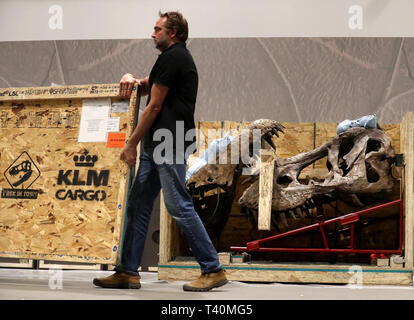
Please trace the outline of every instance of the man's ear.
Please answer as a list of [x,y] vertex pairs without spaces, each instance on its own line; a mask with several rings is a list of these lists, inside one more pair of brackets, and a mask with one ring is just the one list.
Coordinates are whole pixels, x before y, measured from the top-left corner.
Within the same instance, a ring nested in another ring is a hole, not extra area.
[[177,30],[176,29],[172,29],[169,34],[170,39],[173,39],[177,34]]

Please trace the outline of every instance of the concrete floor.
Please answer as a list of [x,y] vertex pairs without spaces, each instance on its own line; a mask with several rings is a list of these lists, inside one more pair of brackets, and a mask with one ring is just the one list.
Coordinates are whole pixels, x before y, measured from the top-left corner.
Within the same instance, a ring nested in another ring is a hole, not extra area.
[[271,283],[249,283],[230,281],[227,285],[209,292],[201,293],[186,292],[182,290],[183,281],[172,281],[158,280],[156,272],[141,272],[141,278],[142,286],[140,290],[134,290],[106,289],[95,287],[92,283],[93,278],[106,276],[112,274],[112,271],[66,270],[40,270],[10,269],[0,268],[0,300],[247,300],[379,300],[414,300],[414,286],[367,286],[357,287],[350,285],[291,284]]

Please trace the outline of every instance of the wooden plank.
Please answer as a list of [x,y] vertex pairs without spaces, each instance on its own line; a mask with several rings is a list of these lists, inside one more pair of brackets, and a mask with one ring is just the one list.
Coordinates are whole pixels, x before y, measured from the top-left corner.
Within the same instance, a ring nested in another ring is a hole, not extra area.
[[168,213],[164,203],[164,198],[162,190],[160,193],[160,233],[159,256],[159,264],[164,264],[171,260],[171,248],[172,246],[171,239],[172,227],[171,229],[172,218]]
[[40,260],[39,263],[39,269],[52,269],[73,270],[101,270],[101,265],[99,264],[76,263],[70,263],[72,262],[64,263],[57,261],[48,261]]
[[405,225],[404,245],[405,267],[409,269],[413,269],[414,241],[414,219],[413,215],[414,205],[414,113],[410,112],[405,115],[401,124],[401,151],[404,155],[404,164],[405,162],[404,173],[403,193],[404,201]]
[[91,98],[97,98],[118,97],[119,84],[90,84],[88,85],[80,85],[44,87],[7,88],[0,88],[0,101],[11,101],[28,100],[32,99],[36,100],[43,99],[71,99],[88,97]]
[[33,268],[33,260],[28,259],[24,259],[6,258],[0,258],[0,267],[9,268]]
[[238,134],[250,124],[250,122],[244,121],[224,121],[222,131],[223,129],[223,136],[227,133],[229,133],[231,135],[236,135]]
[[[130,168],[123,160],[121,163],[124,173],[121,177],[120,188],[118,195],[117,218],[115,225],[118,227],[114,231],[115,234],[119,234],[119,239],[117,240],[121,249],[116,251],[116,256],[112,256],[113,264],[119,264],[121,257],[123,242],[123,235],[125,231],[125,218],[126,212],[129,193],[132,187],[133,179],[139,165],[140,151],[140,142],[137,146],[137,154],[136,165],[134,169]],[[131,136],[137,125],[139,112],[140,92],[136,86],[134,86],[129,103],[129,122],[126,143],[127,143],[130,136]]]
[[[225,265],[226,275],[229,280],[234,281],[299,283],[330,283],[343,284],[366,285],[404,285],[411,286],[413,283],[412,278],[413,274],[412,270],[402,269],[392,269],[388,267],[366,266],[346,265],[310,264],[271,264],[255,263],[245,263]],[[169,262],[169,263],[158,266],[158,274],[160,280],[183,281],[188,281],[194,279],[199,276],[200,270],[198,265],[193,262]]]
[[274,141],[277,148],[276,152],[278,157],[285,158],[293,156],[303,152],[307,152],[314,149],[314,123],[295,123],[283,122],[282,124],[285,126],[284,133],[280,134],[280,137],[275,139]]
[[[275,159],[273,156],[273,151],[269,150],[261,149],[261,162],[260,166],[259,189],[259,195],[258,218],[258,230],[271,230],[271,212],[272,204],[273,186],[273,182]],[[267,156],[269,158],[264,158]]]
[[[123,111],[114,106],[123,103],[117,96],[118,84],[108,85],[74,86],[62,87],[55,93],[55,87],[36,88],[0,89],[2,98],[0,102],[0,188],[2,192],[0,200],[0,256],[59,261],[70,261],[107,264],[116,262],[118,258],[125,210],[127,187],[130,176],[128,166],[118,158],[122,148],[111,148],[104,142],[78,143],[79,127],[83,100],[106,97],[111,105],[110,118],[119,118],[119,133],[124,133],[126,138],[132,133],[134,121],[130,119],[136,114],[136,90]],[[12,167],[19,169],[23,162],[30,166],[32,175],[26,183],[19,186],[23,191],[16,190],[10,183],[18,183],[8,176]],[[7,196],[18,193],[26,197],[20,198]],[[79,166],[82,158],[89,166]]]
[[397,153],[401,153],[401,140],[400,135],[401,131],[400,124],[380,124],[381,127],[387,136],[390,138],[392,147],[394,148],[394,152]]
[[160,198],[160,233],[159,256],[159,263],[162,263],[170,261],[182,251],[182,243],[185,239],[177,223],[168,212],[165,206],[164,197],[161,189]]
[[[287,158],[298,154],[304,152],[308,152],[314,149],[314,123],[294,123],[284,122],[282,123],[285,127],[284,134],[280,134],[280,138],[274,138],[273,140],[276,146],[276,153],[279,158]],[[302,171],[301,176],[305,176],[309,174],[313,167],[309,166]]]

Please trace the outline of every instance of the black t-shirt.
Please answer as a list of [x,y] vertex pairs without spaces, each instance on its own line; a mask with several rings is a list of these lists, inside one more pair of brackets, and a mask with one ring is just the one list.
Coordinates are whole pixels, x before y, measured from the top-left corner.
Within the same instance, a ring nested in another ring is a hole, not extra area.
[[[195,135],[188,134],[192,136],[185,139],[187,131],[195,128],[194,119],[195,106],[198,86],[198,73],[193,59],[184,42],[180,42],[173,45],[160,54],[149,75],[149,93],[154,82],[168,87],[169,90],[161,109],[154,123],[144,138],[144,147],[154,147],[165,140],[163,137],[160,141],[154,141],[154,133],[159,129],[166,129],[171,131],[173,138],[173,147],[180,149],[183,147],[185,151],[188,146],[195,142]],[[151,97],[150,92],[146,103],[149,104]]]

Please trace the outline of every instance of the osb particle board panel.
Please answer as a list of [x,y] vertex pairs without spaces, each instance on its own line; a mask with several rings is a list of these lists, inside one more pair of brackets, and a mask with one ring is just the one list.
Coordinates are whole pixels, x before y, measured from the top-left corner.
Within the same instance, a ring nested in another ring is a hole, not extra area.
[[123,109],[115,108],[121,101],[117,96],[118,84],[101,85],[36,88],[0,89],[0,256],[65,261],[103,263],[115,263],[120,251],[124,212],[129,176],[129,168],[119,157],[121,148],[104,142],[89,142],[79,143],[78,139],[82,110],[82,103],[98,98],[109,99],[111,106],[110,119],[119,118],[119,126],[116,132],[125,135],[125,139],[130,135],[136,115],[136,92],[131,100],[122,102]]

